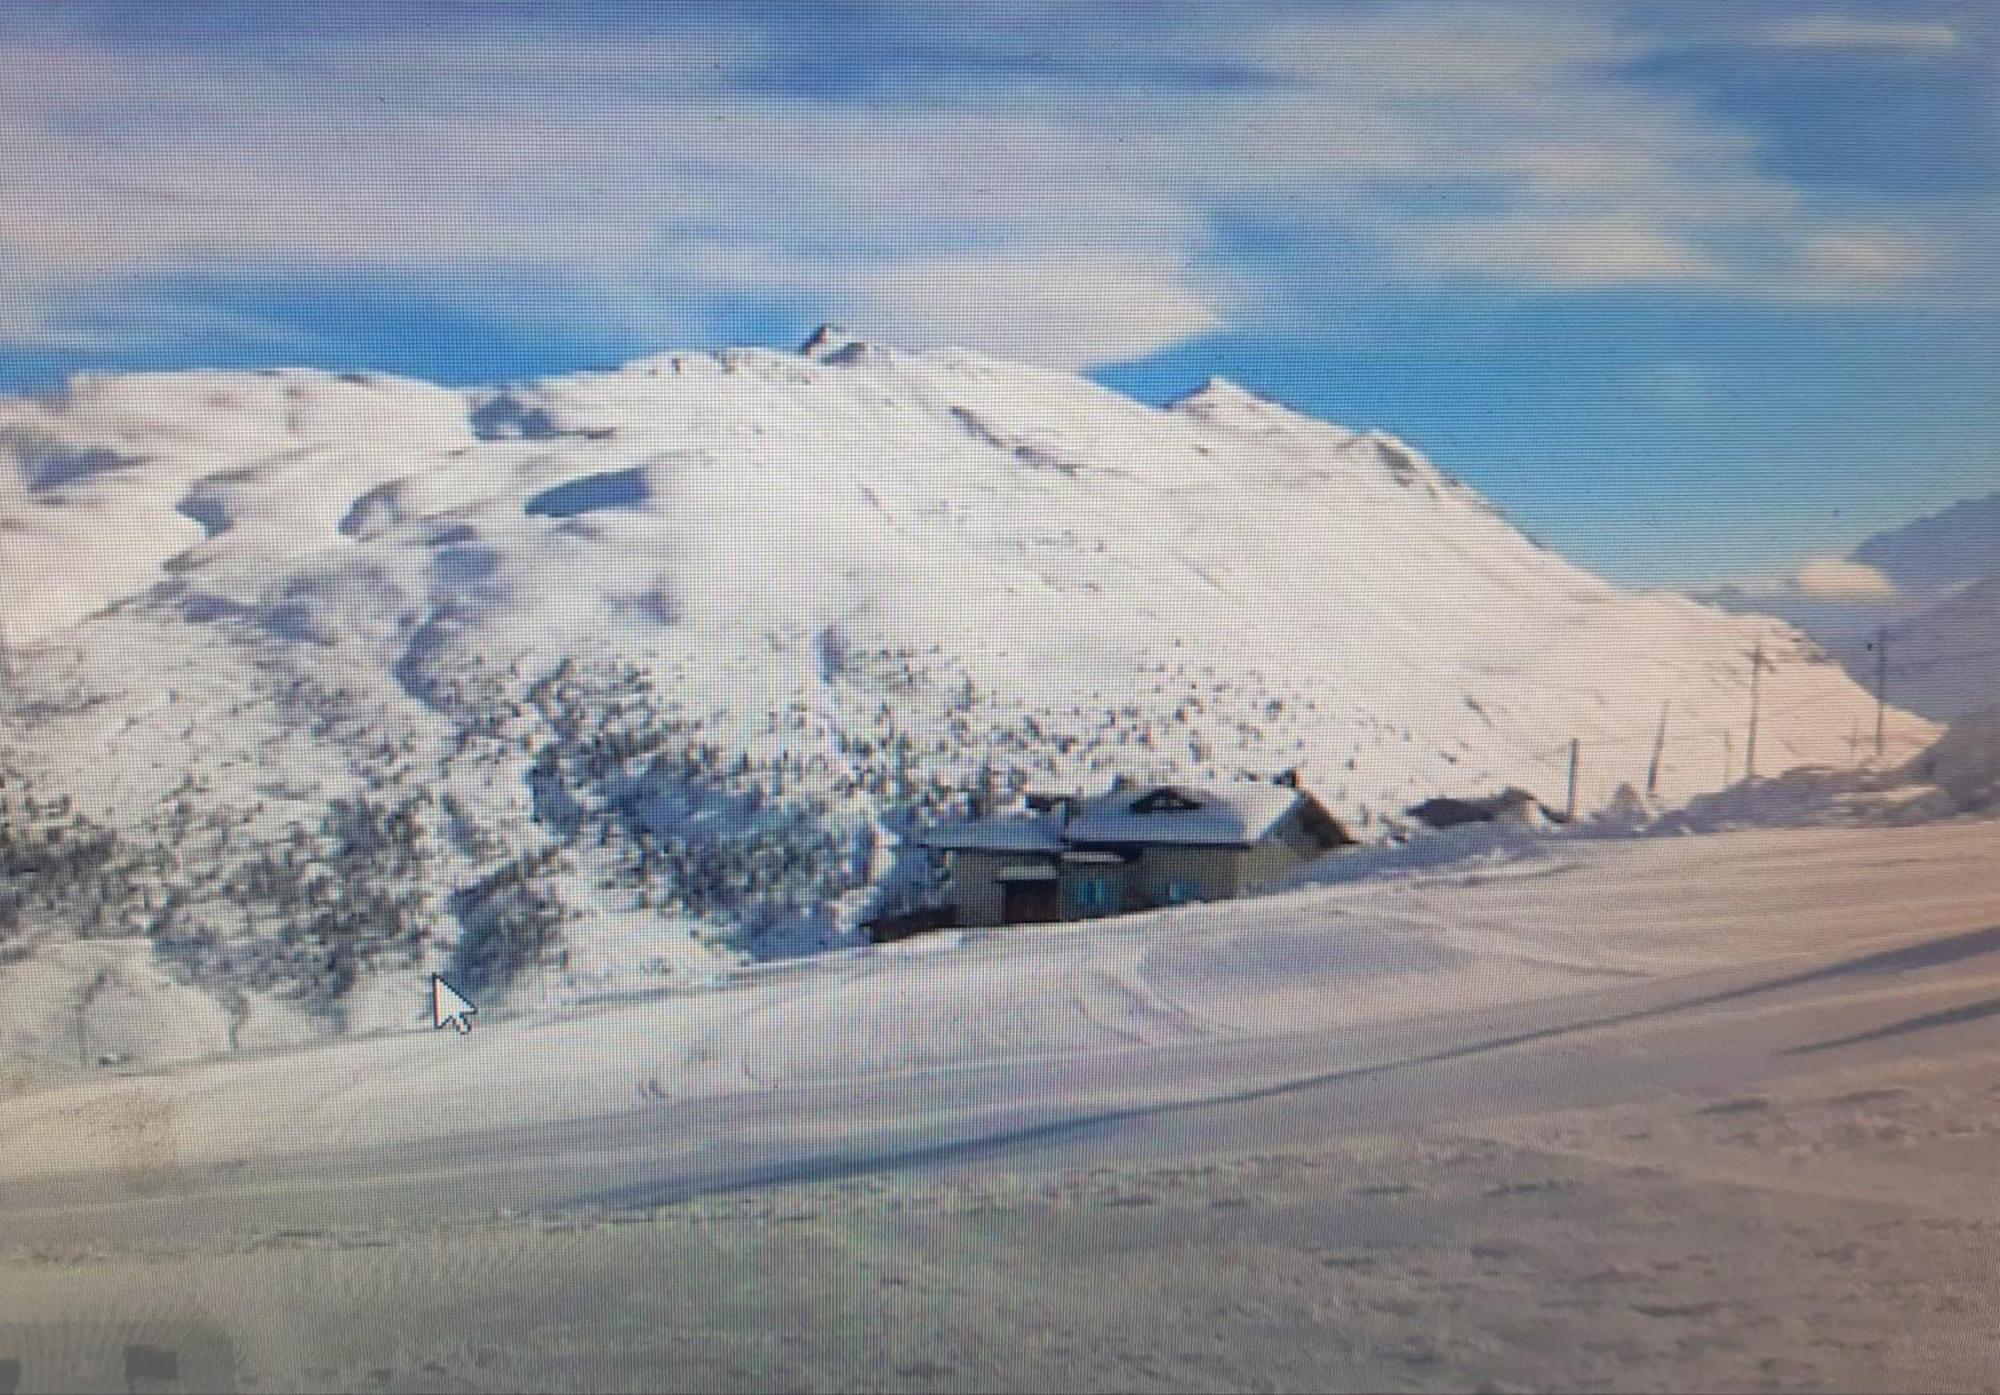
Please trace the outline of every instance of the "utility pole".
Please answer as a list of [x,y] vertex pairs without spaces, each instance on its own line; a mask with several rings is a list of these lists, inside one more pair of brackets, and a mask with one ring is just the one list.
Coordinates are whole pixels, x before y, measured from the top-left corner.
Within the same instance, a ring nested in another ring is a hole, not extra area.
[[535,921],[536,963],[538,987],[542,1007],[545,1011],[550,1004],[545,958],[545,926],[543,918],[538,914]]
[[87,1011],[108,980],[108,970],[100,968],[77,999],[75,1010],[75,1023],[79,1062],[80,1067],[88,1069],[91,1064],[86,1017]]
[[1733,735],[1725,730],[1723,737],[1725,759],[1724,768],[1723,787],[1727,788],[1732,782],[1734,773]]
[[1752,655],[1751,702],[1745,769],[1745,780],[1756,778],[1756,752],[1760,707],[1760,681],[1765,662],[1764,646],[1760,639]]
[[1876,640],[1877,660],[1877,705],[1875,743],[1877,761],[1883,760],[1885,747],[1886,696],[1889,672],[1888,661],[1888,646],[1889,640],[1887,626],[1879,627]]
[[1646,791],[1649,796],[1657,795],[1658,783],[1662,764],[1670,699],[1663,700],[1657,732],[1647,778]]
[[1568,775],[1564,822],[1568,823],[1573,822],[1576,814],[1580,757],[1580,739],[1572,738],[1569,750]]
[[8,642],[7,629],[8,616],[4,613],[0,613],[0,700],[11,701],[16,689],[13,655]]

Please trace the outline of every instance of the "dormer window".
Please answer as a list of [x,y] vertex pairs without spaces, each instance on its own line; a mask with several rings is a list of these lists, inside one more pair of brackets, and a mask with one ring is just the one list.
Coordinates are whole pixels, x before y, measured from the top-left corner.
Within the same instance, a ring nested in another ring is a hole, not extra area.
[[1202,808],[1201,802],[1171,787],[1162,787],[1154,790],[1133,801],[1129,807],[1134,814],[1150,814],[1166,812],[1185,812]]

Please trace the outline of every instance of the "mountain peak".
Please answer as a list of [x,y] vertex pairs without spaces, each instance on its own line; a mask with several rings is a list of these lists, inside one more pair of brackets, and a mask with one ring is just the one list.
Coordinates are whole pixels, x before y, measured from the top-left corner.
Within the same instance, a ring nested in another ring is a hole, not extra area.
[[1343,429],[1300,412],[1278,401],[1219,376],[1210,376],[1201,387],[1170,402],[1166,410],[1207,423],[1256,431],[1310,428],[1339,432],[1343,437],[1351,434]]
[[1225,378],[1211,375],[1201,387],[1172,400],[1168,405],[1169,409],[1196,414],[1212,414],[1218,412],[1251,409],[1286,411],[1281,405]]
[[859,337],[837,324],[829,322],[820,324],[796,350],[801,356],[814,359],[824,359],[841,350],[862,342]]
[[1167,403],[1167,412],[1204,424],[1262,435],[1306,433],[1337,445],[1354,441],[1355,433],[1346,428],[1299,411],[1220,376],[1210,376],[1202,386]]

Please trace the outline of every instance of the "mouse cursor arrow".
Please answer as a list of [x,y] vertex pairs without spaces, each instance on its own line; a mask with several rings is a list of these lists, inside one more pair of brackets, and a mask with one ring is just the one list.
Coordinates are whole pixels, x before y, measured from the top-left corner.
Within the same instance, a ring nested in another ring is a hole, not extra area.
[[432,988],[434,1029],[442,1029],[448,1025],[461,1034],[468,1033],[472,1026],[472,1017],[479,1009],[439,975],[432,974]]

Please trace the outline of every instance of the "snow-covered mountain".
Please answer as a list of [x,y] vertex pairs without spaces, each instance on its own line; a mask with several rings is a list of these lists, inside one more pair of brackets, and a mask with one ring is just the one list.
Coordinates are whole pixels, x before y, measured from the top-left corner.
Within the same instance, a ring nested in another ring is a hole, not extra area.
[[1852,560],[1877,568],[1904,593],[1923,595],[1954,590],[1972,582],[2000,575],[2000,491],[1983,497],[1963,500],[1940,512],[1871,536],[1854,549]]
[[1879,570],[1896,589],[1885,602],[1831,609],[1824,619],[1787,613],[1810,631],[1865,685],[1878,681],[1876,634],[1886,632],[1889,645],[1889,689],[1898,706],[1941,721],[2000,705],[2000,493],[1959,502],[1938,513],[1871,536],[1856,548],[1851,559]]
[[[1102,784],[1115,772],[1213,780],[1293,768],[1360,837],[1380,836],[1416,800],[1521,785],[1560,805],[1570,739],[1581,741],[1581,805],[1645,780],[1665,708],[1660,796],[1676,802],[1744,773],[1753,651],[1764,652],[1757,771],[1853,761],[1874,700],[1792,628],[1667,595],[1625,593],[1529,542],[1486,501],[1392,436],[1331,427],[1218,381],[1162,411],[1067,376],[954,350],[911,355],[828,332],[802,350],[675,354],[505,389],[458,391],[393,377],[289,371],[83,377],[53,396],[0,401],[0,577],[9,645],[0,749],[0,952],[104,1003],[173,1000],[189,1040],[247,1042],[411,1016],[413,974],[447,964],[484,992],[553,993],[650,974],[695,978],[738,959],[831,943],[917,873],[901,839],[912,824],[963,810],[971,791]],[[1932,728],[1892,713],[1892,760],[1918,748]]]
[[[1916,611],[1879,626],[1888,639],[1889,689],[1892,700],[1905,709],[1941,720],[2000,707],[2000,571],[1992,576],[1954,590]],[[1873,635],[1830,646],[1859,681],[1872,682],[1877,672]]]

